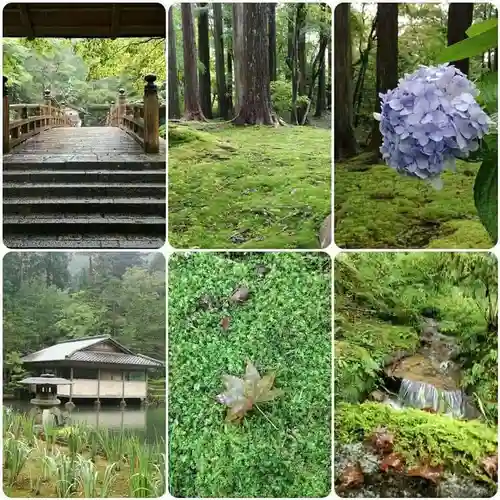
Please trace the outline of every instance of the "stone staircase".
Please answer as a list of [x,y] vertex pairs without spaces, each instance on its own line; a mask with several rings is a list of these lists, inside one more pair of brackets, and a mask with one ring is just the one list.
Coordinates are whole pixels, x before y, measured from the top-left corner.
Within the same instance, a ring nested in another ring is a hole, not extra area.
[[48,159],[42,163],[25,162],[22,157],[17,161],[4,162],[3,175],[3,232],[5,245],[12,248],[160,248],[165,241],[166,227],[166,173],[164,160],[145,161],[141,159],[124,161],[75,161],[67,162]]

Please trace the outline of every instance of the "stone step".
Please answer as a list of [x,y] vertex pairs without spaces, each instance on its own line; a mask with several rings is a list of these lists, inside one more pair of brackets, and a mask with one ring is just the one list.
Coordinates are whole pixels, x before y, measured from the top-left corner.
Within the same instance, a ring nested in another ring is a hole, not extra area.
[[30,182],[34,183],[41,182],[58,183],[63,182],[69,182],[74,183],[78,182],[89,183],[95,182],[99,183],[143,183],[147,182],[160,183],[166,183],[166,171],[161,169],[155,170],[150,169],[138,170],[88,170],[90,171],[69,169],[65,170],[58,169],[54,170],[40,169],[22,170],[5,171],[3,175],[3,182],[25,183]]
[[4,184],[3,190],[4,200],[10,197],[97,197],[166,197],[166,188],[165,183],[97,183],[17,183],[9,182]]
[[111,170],[131,170],[135,171],[148,170],[166,170],[166,157],[159,160],[142,160],[137,155],[130,159],[124,160],[122,155],[117,156],[116,159],[102,159],[93,161],[89,158],[82,161],[71,161],[70,158],[66,159],[62,155],[42,157],[39,155],[13,155],[10,159],[4,156],[3,169],[4,173],[10,171],[26,170],[32,168],[38,170],[43,166],[43,170],[70,170],[74,171]]
[[107,235],[91,233],[82,234],[70,233],[59,236],[51,236],[32,234],[24,232],[22,235],[6,235],[4,232],[4,243],[8,248],[15,249],[100,249],[159,249],[164,245],[165,237],[156,237],[138,232],[132,235],[116,234],[111,233]]
[[165,239],[166,229],[166,218],[155,215],[131,215],[125,214],[100,216],[96,214],[67,213],[63,215],[57,214],[23,215],[3,215],[3,233],[5,237],[27,237],[27,235],[37,238],[41,236],[56,237],[74,234],[83,236],[90,234],[106,236],[113,233],[131,237],[135,234],[147,235],[148,237]]
[[120,197],[95,197],[91,198],[81,197],[59,197],[53,198],[27,197],[17,198],[13,197],[11,198],[5,198],[3,204],[3,214],[9,215],[61,214],[70,213],[102,214],[111,215],[116,214],[145,215],[156,215],[165,217],[166,211],[165,198],[141,197],[126,198]]

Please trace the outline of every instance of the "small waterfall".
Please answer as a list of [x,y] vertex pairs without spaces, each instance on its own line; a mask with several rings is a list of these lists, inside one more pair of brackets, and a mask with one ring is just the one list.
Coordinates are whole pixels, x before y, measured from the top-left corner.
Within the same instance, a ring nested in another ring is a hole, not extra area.
[[434,385],[424,382],[403,379],[399,392],[398,399],[402,406],[411,407],[422,409],[430,408],[437,412],[459,417],[463,417],[463,394],[461,390],[448,391],[437,389]]

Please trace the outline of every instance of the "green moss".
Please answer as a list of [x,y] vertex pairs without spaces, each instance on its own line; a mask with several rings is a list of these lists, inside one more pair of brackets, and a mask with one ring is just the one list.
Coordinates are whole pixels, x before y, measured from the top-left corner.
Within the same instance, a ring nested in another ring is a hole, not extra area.
[[318,248],[319,227],[331,210],[331,131],[310,127],[237,127],[220,125],[211,127],[209,132],[184,126],[174,128],[174,142],[169,145],[169,243],[178,248]]
[[379,427],[384,427],[394,434],[394,450],[405,457],[408,465],[413,465],[430,460],[432,464],[443,464],[448,469],[455,471],[464,471],[478,477],[487,479],[481,469],[481,460],[490,455],[497,453],[497,430],[478,421],[463,421],[440,415],[432,414],[415,409],[395,410],[386,405],[376,403],[342,404],[337,408],[335,418],[335,435],[338,442],[348,443],[362,441],[368,437]]
[[338,246],[345,248],[425,248],[429,247],[454,248],[491,248],[492,244],[486,231],[479,221],[473,199],[473,187],[475,176],[479,168],[479,164],[458,162],[456,173],[446,172],[443,176],[444,186],[443,190],[436,190],[427,183],[401,176],[385,165],[367,165],[356,158],[349,162],[335,164],[335,209],[337,221],[335,240]]

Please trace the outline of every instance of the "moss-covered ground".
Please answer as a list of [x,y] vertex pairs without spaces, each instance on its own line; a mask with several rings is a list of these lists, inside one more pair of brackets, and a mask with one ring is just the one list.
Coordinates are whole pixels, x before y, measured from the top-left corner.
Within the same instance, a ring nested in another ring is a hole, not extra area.
[[211,124],[204,125],[173,125],[169,127],[169,243],[176,248],[319,248],[318,234],[321,223],[331,210],[331,134],[329,130],[312,127],[240,127]]
[[[265,253],[241,254],[197,253],[193,254],[175,254],[169,261],[169,491],[175,497],[324,497],[331,491],[331,262],[326,254]],[[275,386],[284,391],[284,395],[272,402],[259,405],[264,415],[255,408],[245,416],[241,425],[225,423],[226,408],[214,400],[223,388],[221,376],[227,374],[242,377],[247,359],[252,361],[261,374],[275,372]],[[246,286],[250,292],[249,300],[239,304],[227,300],[237,286]],[[221,325],[222,318],[229,318],[226,330]]]
[[425,182],[399,175],[392,169],[384,165],[372,165],[366,162],[366,156],[361,155],[349,161],[335,164],[335,243],[342,248],[467,248],[488,249],[492,247],[492,243],[477,215],[473,197],[473,188],[475,176],[479,168],[479,163],[457,162],[457,173],[445,172],[443,176],[444,186],[442,190],[437,190]]
[[443,466],[450,471],[469,474],[480,479],[488,480],[481,465],[482,460],[497,453],[497,429],[486,425],[478,421],[462,421],[447,416],[431,414],[415,409],[395,410],[387,405],[376,403],[350,404],[340,404],[336,411],[335,426],[335,437],[341,443],[359,442],[369,438],[376,429],[383,427],[394,435],[394,451],[401,454],[409,466],[424,463]]

